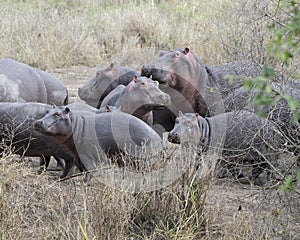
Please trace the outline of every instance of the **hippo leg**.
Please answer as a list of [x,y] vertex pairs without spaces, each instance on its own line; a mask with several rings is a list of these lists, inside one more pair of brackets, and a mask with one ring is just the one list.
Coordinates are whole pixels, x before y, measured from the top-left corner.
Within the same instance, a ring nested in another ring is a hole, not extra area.
[[64,169],[65,168],[65,164],[64,160],[58,157],[54,156],[54,157],[57,162],[56,170],[59,171]]
[[37,172],[37,174],[40,174],[48,168],[50,160],[50,156],[41,156],[40,159],[40,168]]
[[60,176],[60,178],[64,178],[67,177],[67,176],[69,173],[71,169],[74,165],[74,162],[72,161],[69,160],[71,159],[65,159],[65,166],[63,170],[63,172]]
[[74,165],[81,171],[79,172],[86,172],[87,170],[83,164],[80,160],[81,159],[79,159],[75,157],[74,157],[70,159],[65,159],[65,167],[63,172],[61,176],[59,177],[62,178],[66,178],[69,173],[71,169]]

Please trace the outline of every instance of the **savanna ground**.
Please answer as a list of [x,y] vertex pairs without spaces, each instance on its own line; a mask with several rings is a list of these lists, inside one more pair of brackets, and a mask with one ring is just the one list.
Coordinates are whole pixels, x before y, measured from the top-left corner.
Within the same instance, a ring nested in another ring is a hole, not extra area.
[[[187,46],[198,55],[207,66],[238,60],[249,60],[268,64],[279,69],[289,77],[298,79],[299,57],[295,56],[289,67],[285,67],[270,53],[266,51],[266,47],[272,36],[267,27],[275,21],[284,21],[288,15],[278,7],[277,1],[174,1],[95,1],[63,0],[33,1],[1,1],[0,10],[2,15],[0,27],[0,57],[10,57],[50,72],[61,79],[68,87],[71,101],[78,100],[77,89],[94,75],[96,69],[108,66],[113,61],[138,69],[144,64],[156,58],[159,49],[167,49]],[[0,222],[2,239],[300,239],[300,198],[296,193],[279,191],[279,183],[266,187],[257,186],[247,183],[241,183],[231,178],[219,179],[209,174],[196,184],[192,184],[192,179],[186,176],[178,180],[172,185],[154,192],[144,193],[128,193],[115,190],[96,180],[91,182],[91,186],[83,186],[81,176],[61,182],[57,181],[58,173],[50,171],[37,176],[38,161],[28,159],[20,160],[9,151],[1,160],[0,211]],[[281,161],[285,161],[291,156],[283,155]]]

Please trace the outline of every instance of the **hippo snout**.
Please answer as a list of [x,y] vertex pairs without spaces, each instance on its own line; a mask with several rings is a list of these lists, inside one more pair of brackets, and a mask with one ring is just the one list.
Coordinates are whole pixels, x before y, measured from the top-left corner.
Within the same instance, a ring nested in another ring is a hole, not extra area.
[[152,74],[152,69],[155,68],[155,65],[149,66],[151,65],[143,65],[141,71],[141,76],[144,76],[150,78]]
[[169,132],[168,137],[168,141],[172,143],[179,144],[180,144],[180,135],[176,132],[171,132],[173,131]]
[[34,123],[34,127],[36,131],[37,129],[37,131],[42,129],[43,123],[42,121],[38,120],[37,119]]
[[36,131],[42,132],[46,132],[46,131],[48,127],[42,120],[36,120],[34,123],[34,127]]

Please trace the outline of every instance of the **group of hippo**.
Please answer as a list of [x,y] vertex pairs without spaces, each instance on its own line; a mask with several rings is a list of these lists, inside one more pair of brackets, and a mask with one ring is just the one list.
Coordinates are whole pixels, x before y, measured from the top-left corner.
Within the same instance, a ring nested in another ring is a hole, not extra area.
[[[213,66],[205,66],[194,53],[187,48],[162,51],[153,63],[143,65],[140,72],[114,63],[96,72],[96,76],[78,90],[78,95],[85,103],[69,103],[67,89],[57,78],[47,73],[11,59],[0,59],[0,115],[2,143],[12,146],[15,153],[22,155],[40,157],[40,172],[48,166],[51,157],[55,158],[59,167],[63,169],[62,178],[66,177],[74,164],[82,172],[93,170],[105,160],[116,159],[120,167],[124,165],[124,155],[133,159],[141,154],[152,154],[153,158],[165,148],[162,138],[164,132],[168,132],[168,140],[173,143],[180,144],[186,143],[196,145],[203,154],[212,151],[220,153],[220,159],[224,159],[229,163],[248,161],[253,163],[252,178],[256,179],[264,170],[274,166],[283,151],[293,152],[298,158],[298,122],[293,121],[295,114],[290,110],[286,100],[282,99],[272,106],[262,106],[268,118],[261,118],[256,113],[257,105],[252,99],[257,92],[256,88],[244,90],[244,81],[260,76],[262,69],[261,65],[246,61]],[[283,78],[279,73],[269,82],[278,93],[300,100],[300,84]]]

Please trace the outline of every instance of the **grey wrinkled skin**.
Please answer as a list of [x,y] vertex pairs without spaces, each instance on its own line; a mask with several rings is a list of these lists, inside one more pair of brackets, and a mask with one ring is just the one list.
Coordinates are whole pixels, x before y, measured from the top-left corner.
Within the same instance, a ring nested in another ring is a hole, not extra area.
[[35,125],[37,130],[46,135],[52,136],[66,148],[76,156],[76,161],[82,163],[87,170],[92,170],[99,166],[103,165],[107,156],[123,154],[134,157],[138,155],[143,147],[154,149],[156,153],[163,148],[162,140],[157,133],[141,120],[128,114],[118,111],[96,114],[97,113],[87,115],[79,114],[75,111],[66,107],[55,107],[48,112],[44,117],[36,121]]
[[132,80],[134,75],[140,76],[139,72],[133,69],[126,67],[117,65],[116,63],[111,63],[107,68],[96,71],[96,76],[90,80],[83,86],[78,89],[78,96],[88,104],[94,107],[100,107],[101,103],[106,96],[115,88],[120,85],[127,85]]
[[[176,122],[173,130],[169,133],[168,138],[169,141],[177,144],[185,141],[181,138],[190,139],[196,144],[203,147],[202,150],[207,152],[209,148],[215,148],[216,151],[219,146],[223,158],[230,163],[249,162],[258,165],[253,168],[252,175],[253,179],[256,179],[264,169],[276,165],[276,161],[279,157],[279,155],[285,147],[285,139],[271,122],[252,113],[247,111],[235,111],[221,114],[211,117],[204,118],[194,113],[179,114],[179,117],[176,118]],[[211,143],[215,143],[216,139],[220,139],[219,144],[212,146]]]
[[145,77],[139,77],[135,76],[133,79],[126,87],[121,85],[114,89],[102,102],[101,107],[107,106],[114,106],[118,108],[123,112],[130,114],[142,120],[151,126],[153,122],[152,115],[152,110],[157,110],[167,108],[170,104],[170,99],[169,95],[161,91],[158,86],[158,82],[157,82]]
[[34,122],[43,116],[46,112],[52,108],[52,106],[46,104],[31,102],[25,103],[0,103],[0,124],[1,128],[0,135],[0,139],[8,145],[12,144],[14,153],[24,156],[28,156],[41,157],[41,168],[39,172],[48,167],[51,156],[54,156],[58,162],[59,166],[64,170],[61,177],[66,177],[70,169],[73,165],[73,155],[71,154],[53,139],[53,137],[44,135],[39,132],[35,131]]
[[68,96],[68,92],[66,86],[57,78],[49,73],[36,68],[35,67],[35,71],[40,75],[44,82],[46,88],[47,96],[47,104],[53,105],[52,104],[60,106],[63,105],[67,105],[69,100]]
[[63,105],[68,103],[68,94],[67,89],[59,79],[46,72],[29,66],[25,64],[8,58],[3,58],[5,59],[0,59],[0,102],[38,102],[50,104]]

